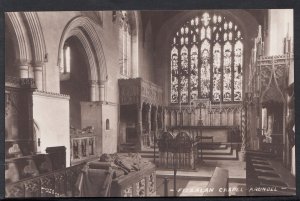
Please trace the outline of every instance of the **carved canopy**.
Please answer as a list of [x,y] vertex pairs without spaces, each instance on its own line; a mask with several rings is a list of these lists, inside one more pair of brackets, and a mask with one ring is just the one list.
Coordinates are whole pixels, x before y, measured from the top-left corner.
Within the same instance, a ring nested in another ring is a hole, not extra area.
[[269,100],[278,101],[276,102],[281,102],[285,101],[284,95],[284,91],[287,86],[287,78],[288,70],[290,66],[290,63],[293,58],[293,55],[280,55],[276,56],[272,56],[259,58],[257,62],[257,66],[260,70],[260,87],[262,102],[266,102]]
[[144,80],[141,78],[136,78],[132,79],[119,79],[120,99],[120,105],[126,105],[137,104],[148,103],[154,105],[162,105],[163,99],[162,92],[162,88],[159,86],[151,82]]

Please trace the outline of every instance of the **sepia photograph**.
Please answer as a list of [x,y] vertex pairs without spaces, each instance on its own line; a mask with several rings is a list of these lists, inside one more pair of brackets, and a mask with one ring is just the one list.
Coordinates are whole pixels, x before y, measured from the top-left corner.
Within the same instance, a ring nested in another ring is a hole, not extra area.
[[171,10],[131,10],[17,11],[4,13],[5,81],[5,158],[3,165],[5,169],[5,198],[52,197],[171,197],[296,196],[294,61],[294,9],[215,9]]

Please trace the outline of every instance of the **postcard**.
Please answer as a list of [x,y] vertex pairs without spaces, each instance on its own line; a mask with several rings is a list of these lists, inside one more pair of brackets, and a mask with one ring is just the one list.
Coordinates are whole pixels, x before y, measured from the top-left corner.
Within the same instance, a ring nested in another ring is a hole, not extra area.
[[146,197],[269,196],[296,196],[294,73],[294,9],[224,9],[157,10],[73,10],[63,11],[5,11],[5,162],[5,197]]

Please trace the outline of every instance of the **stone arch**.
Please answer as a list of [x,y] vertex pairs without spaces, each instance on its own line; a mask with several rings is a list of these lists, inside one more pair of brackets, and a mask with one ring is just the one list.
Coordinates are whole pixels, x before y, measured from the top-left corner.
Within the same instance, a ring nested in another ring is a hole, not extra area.
[[6,27],[7,25],[7,30],[11,32],[13,41],[13,44],[15,52],[16,61],[15,66],[16,64],[19,69],[19,74],[21,78],[28,78],[28,66],[32,59],[31,50],[30,44],[25,25],[20,13],[16,12],[9,12],[5,14]]
[[37,13],[33,12],[8,12],[6,15],[7,19],[7,23],[8,29],[12,31],[14,36],[13,37],[16,59],[17,59],[16,63],[20,69],[20,77],[25,78],[29,76],[29,65],[33,66],[34,76],[35,81],[38,89],[43,90],[43,65],[45,61],[46,55],[46,49],[45,42],[40,22]]
[[106,62],[103,49],[102,48],[102,44],[98,34],[92,22],[88,17],[80,16],[72,19],[69,22],[66,26],[62,34],[59,45],[58,60],[58,67],[62,66],[63,48],[65,41],[72,36],[77,38],[81,43],[86,53],[89,65],[88,72],[89,79],[91,84],[91,101],[104,100],[104,84],[107,80],[108,76],[107,75],[107,71]]
[[62,51],[64,43],[69,37],[74,36],[78,38],[82,43],[84,45],[85,51],[92,53],[93,57],[89,57],[89,63],[95,65],[90,66],[90,72],[97,72],[94,78],[97,78],[98,81],[107,81],[107,71],[105,58],[103,49],[102,48],[101,41],[97,32],[91,21],[88,17],[84,17],[80,16],[74,18],[68,23],[63,32],[62,37],[60,41],[59,47],[58,62],[58,66],[62,66]]
[[25,26],[27,26],[27,27],[29,39],[32,45],[32,59],[33,65],[39,64],[45,62],[46,54],[46,49],[45,42],[43,34],[42,29],[37,13],[33,12],[26,12],[22,13],[22,15],[25,20]]
[[47,60],[46,47],[44,38],[41,25],[38,16],[36,12],[26,12],[22,13],[22,14],[25,21],[25,26],[27,26],[28,34],[31,46],[32,54],[32,64],[35,81],[36,85],[39,90],[44,90],[45,88],[45,80],[43,72],[43,68],[44,64]]

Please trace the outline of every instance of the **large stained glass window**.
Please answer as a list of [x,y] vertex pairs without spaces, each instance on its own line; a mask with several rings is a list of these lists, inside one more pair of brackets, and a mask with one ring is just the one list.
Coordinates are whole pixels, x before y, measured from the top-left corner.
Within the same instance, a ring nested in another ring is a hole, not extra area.
[[188,103],[193,100],[201,98],[207,98],[214,102],[222,102],[226,103],[242,101],[243,65],[243,37],[239,27],[230,20],[216,13],[210,12],[204,12],[187,21],[174,35],[171,50],[171,84],[171,103]]

